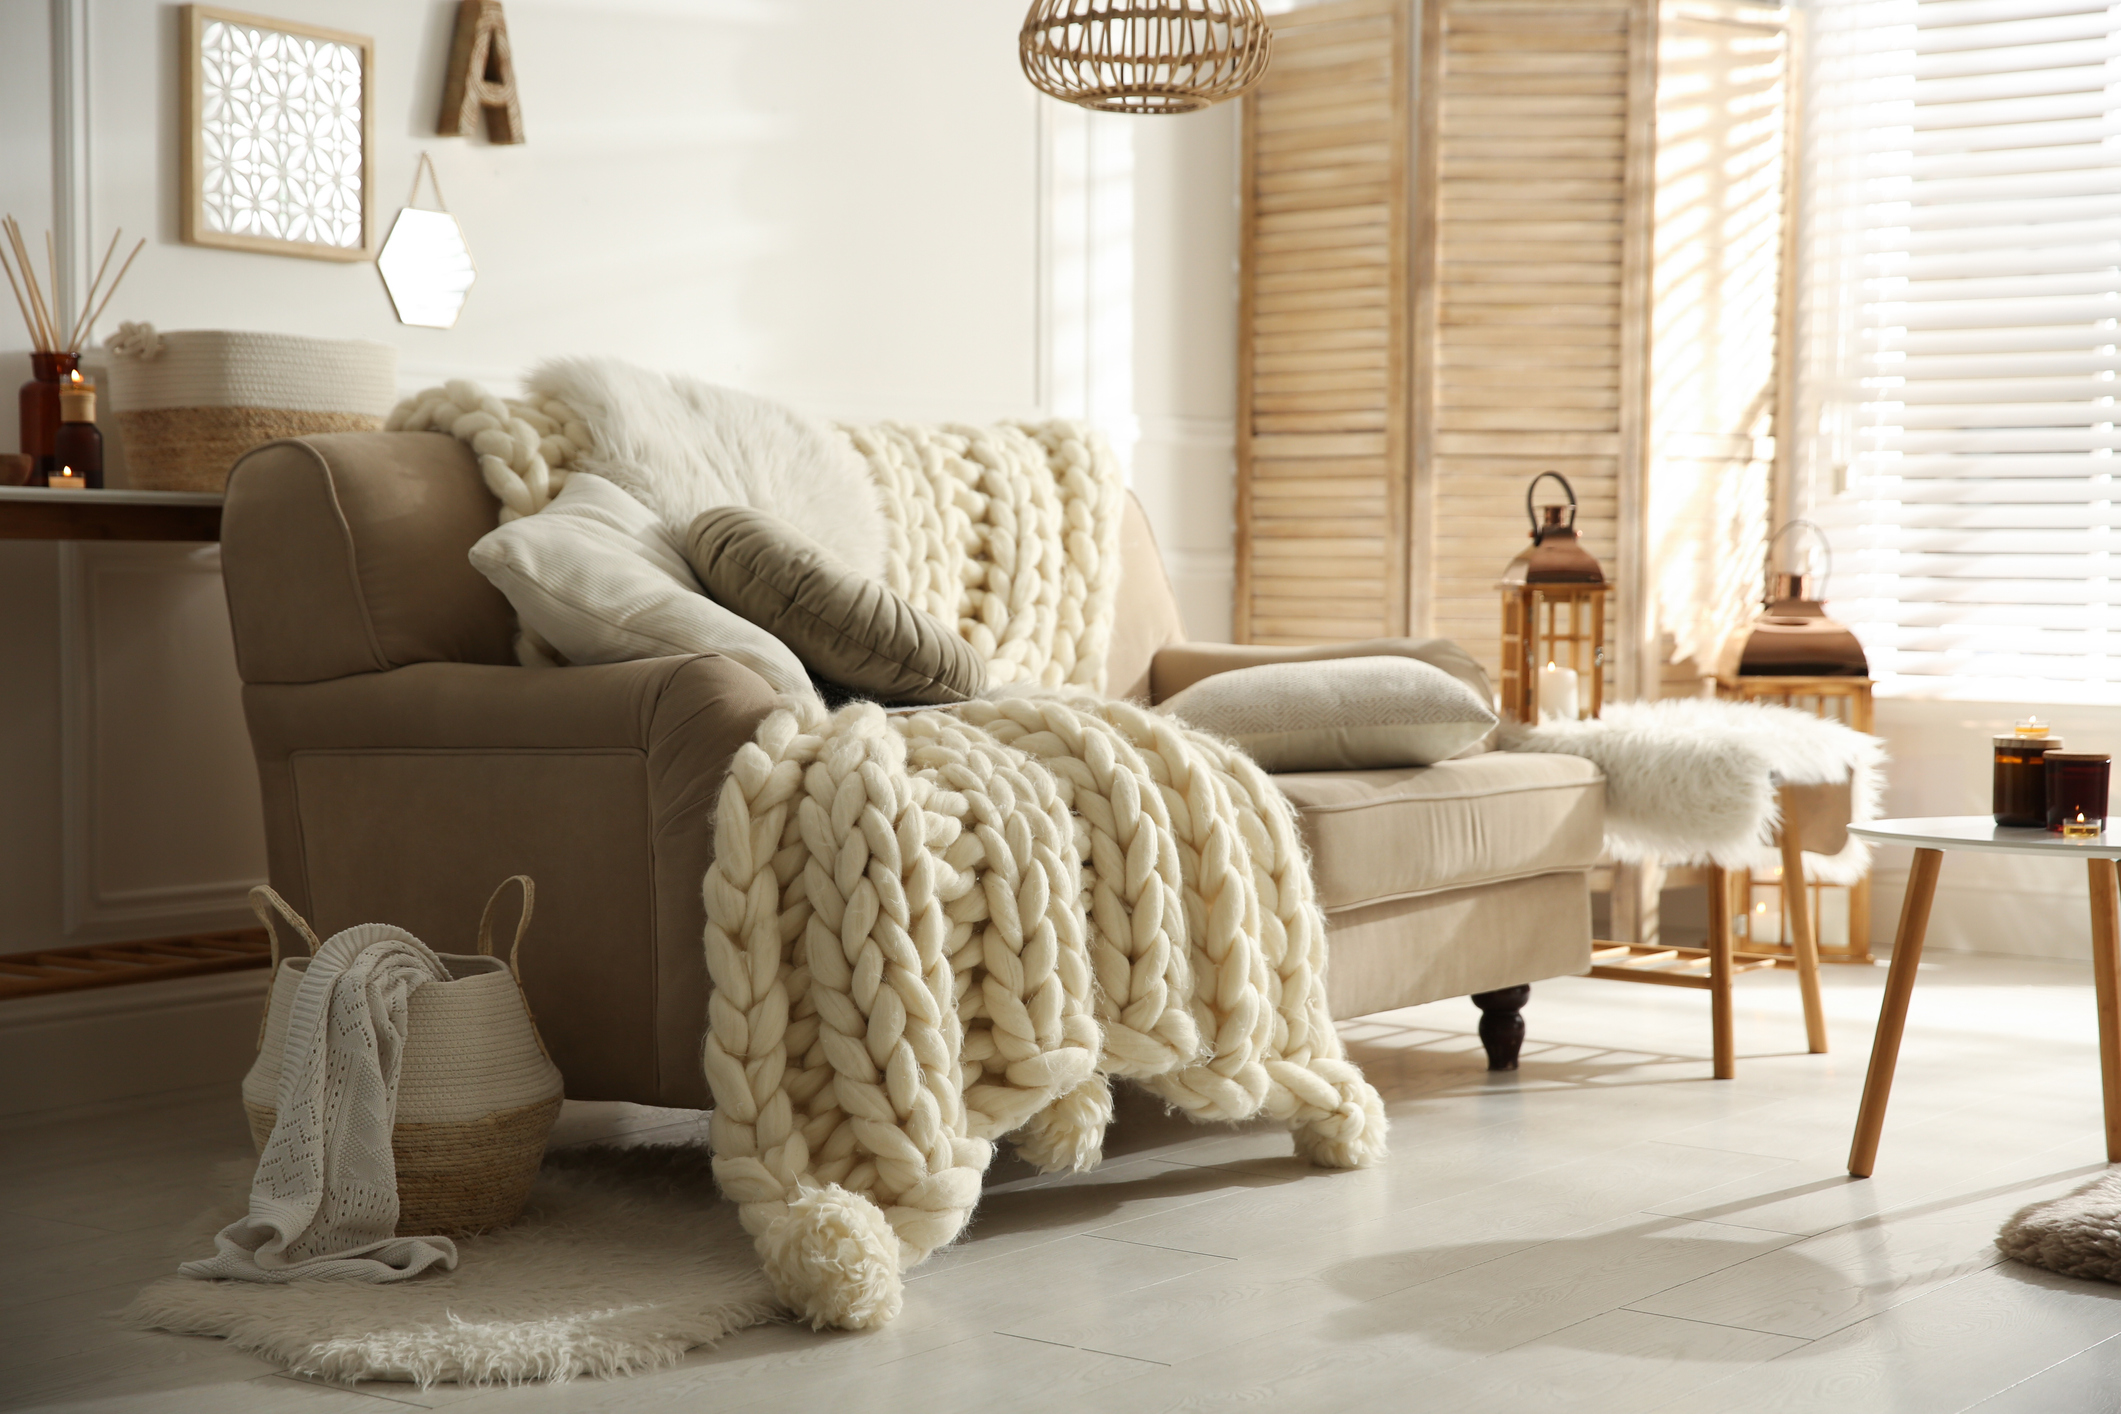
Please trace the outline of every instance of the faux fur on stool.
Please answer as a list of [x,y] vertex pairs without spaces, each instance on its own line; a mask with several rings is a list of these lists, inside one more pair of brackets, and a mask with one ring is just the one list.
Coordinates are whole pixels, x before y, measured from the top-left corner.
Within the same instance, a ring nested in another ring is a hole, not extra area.
[[2009,1219],[1998,1233],[1996,1246],[2005,1257],[2072,1277],[2121,1282],[2121,1170],[2100,1176],[2063,1197],[2028,1206]]
[[[1613,856],[1623,862],[1712,863],[1728,868],[1771,868],[1780,862],[1771,840],[1779,821],[1778,786],[1851,782],[1852,823],[1878,819],[1885,758],[1882,740],[1792,708],[1706,699],[1608,704],[1599,718],[1503,728],[1502,743],[1506,750],[1577,755],[1598,765],[1607,776],[1606,844]],[[1868,870],[1869,848],[1853,836],[1836,856],[1805,855],[1806,875],[1815,882],[1849,883]]]

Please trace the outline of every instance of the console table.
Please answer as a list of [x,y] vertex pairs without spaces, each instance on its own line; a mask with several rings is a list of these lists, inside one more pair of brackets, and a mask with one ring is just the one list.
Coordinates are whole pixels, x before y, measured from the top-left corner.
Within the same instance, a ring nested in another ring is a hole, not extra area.
[[218,541],[223,497],[217,493],[98,489],[58,489],[42,487],[0,487],[0,539],[179,541]]
[[1998,827],[1988,815],[1887,820],[1851,826],[1849,832],[1874,843],[1914,846],[1914,858],[1900,919],[1848,1166],[1850,1174],[1866,1178],[1872,1173],[1940,866],[1947,850],[1974,850],[2078,856],[2087,864],[2103,1091],[2107,1162],[2121,1162],[2121,978],[2121,896],[2117,896],[2116,860],[2121,858],[2121,834],[2111,828],[2092,840],[2066,840],[2041,828]]

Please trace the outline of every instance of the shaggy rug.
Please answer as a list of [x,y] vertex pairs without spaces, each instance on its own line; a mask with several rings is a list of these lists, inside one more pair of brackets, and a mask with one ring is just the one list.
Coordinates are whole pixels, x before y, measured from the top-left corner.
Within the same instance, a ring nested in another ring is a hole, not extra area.
[[2121,1170],[2102,1175],[2065,1196],[2026,1207],[2011,1217],[1998,1232],[1996,1248],[2006,1257],[2072,1277],[2121,1282]]
[[[336,1381],[382,1380],[475,1385],[625,1375],[674,1364],[688,1351],[750,1325],[784,1317],[732,1206],[716,1194],[708,1150],[701,1144],[560,1150],[548,1155],[523,1218],[506,1230],[459,1241],[460,1266],[398,1284],[316,1281],[276,1284],[167,1278],[145,1288],[125,1315],[137,1327],[219,1337],[299,1374]],[[211,1233],[246,1211],[248,1165],[222,1204],[194,1224],[184,1256],[211,1250]]]

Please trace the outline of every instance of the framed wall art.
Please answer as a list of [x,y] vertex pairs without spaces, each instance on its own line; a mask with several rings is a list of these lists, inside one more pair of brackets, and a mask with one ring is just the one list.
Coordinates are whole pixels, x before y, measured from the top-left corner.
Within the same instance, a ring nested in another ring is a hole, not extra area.
[[369,37],[199,5],[183,6],[183,153],[181,239],[190,244],[343,261],[366,261],[374,256],[372,210],[374,41]]

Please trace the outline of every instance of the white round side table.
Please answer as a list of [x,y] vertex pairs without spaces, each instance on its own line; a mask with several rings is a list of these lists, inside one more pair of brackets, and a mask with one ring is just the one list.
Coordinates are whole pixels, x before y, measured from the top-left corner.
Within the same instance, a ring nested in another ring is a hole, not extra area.
[[1850,832],[1873,843],[1912,846],[1915,852],[1896,937],[1848,1166],[1851,1175],[1867,1177],[1872,1173],[1939,870],[1945,850],[1967,850],[2075,855],[2087,861],[2108,1162],[2121,1162],[2121,982],[2116,981],[2121,962],[2121,897],[2117,897],[2116,860],[2121,860],[2121,835],[2111,829],[2090,840],[2066,839],[2043,829],[1996,826],[1989,815],[1885,820],[1850,826]]

